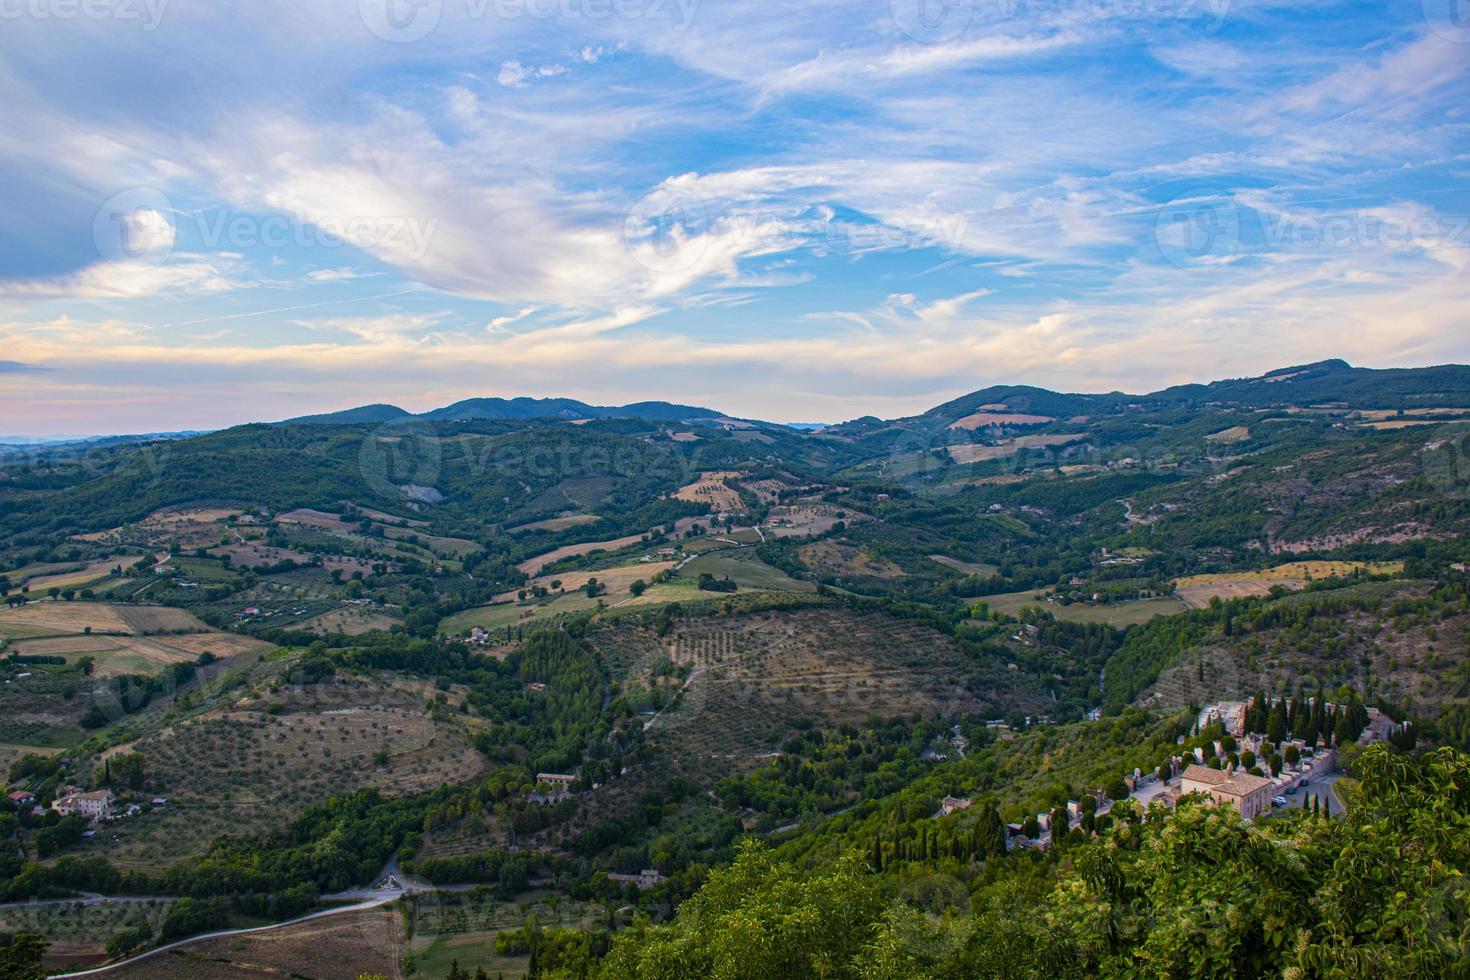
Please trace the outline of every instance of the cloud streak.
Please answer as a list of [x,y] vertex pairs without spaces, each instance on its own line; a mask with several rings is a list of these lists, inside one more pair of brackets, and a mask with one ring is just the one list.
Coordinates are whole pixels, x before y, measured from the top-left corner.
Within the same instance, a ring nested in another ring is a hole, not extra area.
[[[1466,49],[1398,10],[1342,3],[1329,24],[1287,1],[1173,8],[1051,4],[975,5],[970,19],[938,27],[904,18],[905,4],[819,0],[799,5],[703,4],[660,19],[643,7],[600,19],[575,3],[540,19],[446,4],[435,30],[413,43],[383,42],[361,20],[355,0],[304,6],[266,0],[229,16],[205,5],[173,6],[149,33],[118,24],[10,22],[0,80],[15,97],[0,106],[0,199],[15,220],[0,235],[0,333],[13,357],[56,370],[6,373],[0,409],[44,432],[61,416],[91,433],[90,410],[135,430],[224,411],[213,393],[227,383],[239,397],[236,421],[341,406],[367,387],[406,402],[472,394],[571,393],[599,400],[682,397],[753,415],[824,418],[921,407],[992,380],[1132,389],[1256,370],[1329,353],[1381,364],[1464,359],[1467,184]],[[95,223],[109,200],[140,190],[170,202],[168,227],[146,225],[154,253],[111,255]]]

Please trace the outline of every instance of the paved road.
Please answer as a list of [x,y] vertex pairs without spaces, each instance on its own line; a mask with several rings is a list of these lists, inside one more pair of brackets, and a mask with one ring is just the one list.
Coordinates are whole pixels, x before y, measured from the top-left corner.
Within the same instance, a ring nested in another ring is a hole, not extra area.
[[1328,812],[1334,817],[1342,815],[1344,810],[1332,790],[1332,786],[1342,777],[1340,772],[1313,779],[1307,787],[1300,787],[1285,795],[1288,809],[1302,809],[1309,798],[1315,796],[1323,800],[1323,804],[1329,808]]
[[1178,782],[1176,778],[1172,783],[1156,780],[1144,781],[1129,797],[1137,802],[1145,811],[1149,804],[1155,799],[1171,788],[1177,788]]

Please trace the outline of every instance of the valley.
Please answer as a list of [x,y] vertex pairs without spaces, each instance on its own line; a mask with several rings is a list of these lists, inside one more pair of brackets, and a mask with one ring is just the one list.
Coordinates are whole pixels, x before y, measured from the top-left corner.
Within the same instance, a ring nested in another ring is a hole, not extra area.
[[[0,825],[16,855],[0,859],[0,929],[41,932],[51,967],[90,966],[196,933],[268,924],[328,909],[384,872],[433,892],[389,894],[384,907],[176,949],[102,975],[274,975],[295,970],[313,947],[382,976],[447,976],[452,965],[518,974],[607,976],[690,927],[687,910],[715,900],[711,883],[775,860],[808,882],[861,856],[862,883],[916,909],[931,878],[994,910],[1001,886],[1076,889],[1067,859],[1153,825],[1130,823],[1131,789],[1176,755],[1223,743],[1197,720],[1203,706],[1260,698],[1374,710],[1405,760],[1470,749],[1469,500],[1454,425],[1470,396],[1470,374],[1383,377],[1325,362],[1268,379],[1124,398],[993,387],[906,420],[863,420],[812,430],[668,412],[500,417],[503,407],[404,422],[343,416],[241,427],[175,441],[157,479],[138,483],[133,444],[108,449],[108,465],[0,460],[0,755],[12,804]],[[1107,808],[1056,846],[1031,820],[1088,801]],[[75,921],[24,904],[89,894],[115,901]],[[49,803],[105,791],[111,820],[60,816]],[[1329,747],[1347,768],[1387,748],[1347,737]],[[1347,400],[1319,408],[1324,377]],[[1398,403],[1428,427],[1394,425]],[[1252,833],[1294,826],[1283,814]]]

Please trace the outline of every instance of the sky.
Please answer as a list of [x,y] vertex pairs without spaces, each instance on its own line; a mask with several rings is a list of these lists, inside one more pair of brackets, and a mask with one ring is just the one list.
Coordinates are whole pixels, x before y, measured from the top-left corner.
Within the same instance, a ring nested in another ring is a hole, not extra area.
[[204,429],[387,401],[417,412],[473,396],[571,396],[602,405],[661,398],[779,422],[904,416],[992,383],[1025,383],[1076,391],[1148,391],[1338,356],[1373,368],[1470,361],[1470,0],[1346,3],[1270,0],[221,0],[0,0],[0,434],[42,436]]

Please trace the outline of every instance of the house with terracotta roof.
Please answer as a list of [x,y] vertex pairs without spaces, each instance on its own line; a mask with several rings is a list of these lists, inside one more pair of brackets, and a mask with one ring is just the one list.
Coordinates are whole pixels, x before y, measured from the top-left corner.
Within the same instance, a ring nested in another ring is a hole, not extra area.
[[115,797],[110,791],[103,790],[94,792],[74,793],[53,800],[52,809],[62,816],[77,814],[94,821],[106,819],[112,816]]
[[1271,779],[1237,770],[1221,770],[1199,765],[1191,765],[1181,774],[1180,794],[1200,793],[1209,796],[1215,803],[1233,806],[1244,819],[1250,820],[1269,810],[1273,783]]
[[968,809],[972,806],[972,802],[968,799],[949,797],[945,797],[941,802],[940,809],[937,816],[942,817],[951,815],[953,813]]
[[34,794],[26,791],[16,791],[10,793],[8,797],[12,804],[18,807],[25,807],[33,804],[35,800]]

